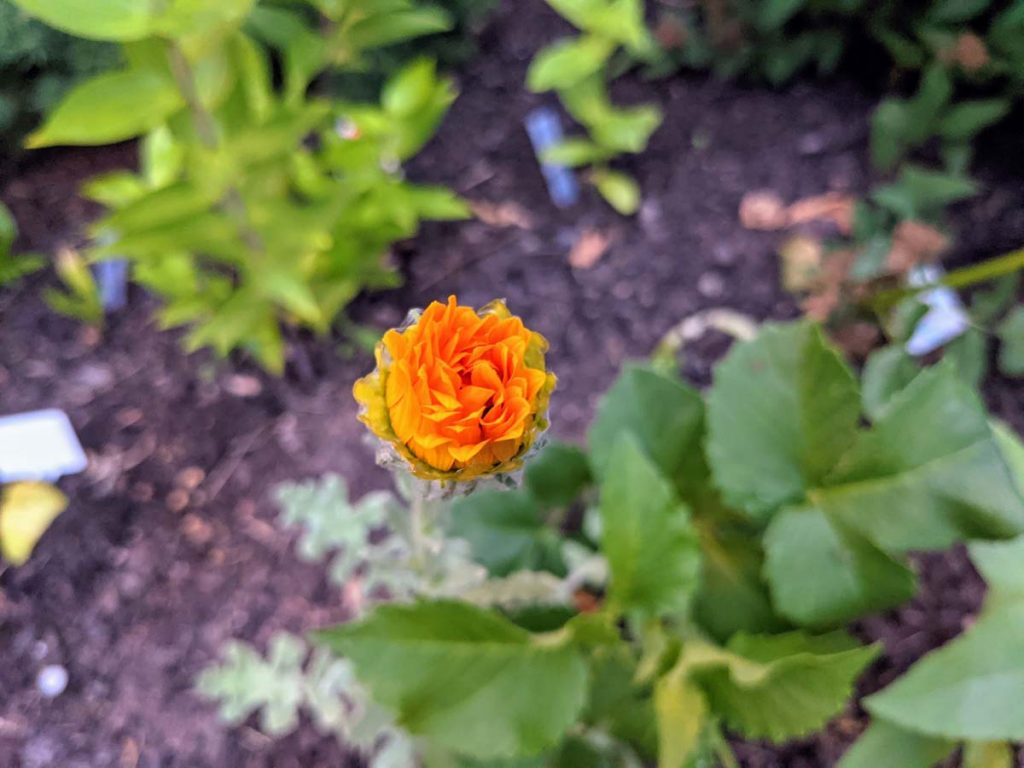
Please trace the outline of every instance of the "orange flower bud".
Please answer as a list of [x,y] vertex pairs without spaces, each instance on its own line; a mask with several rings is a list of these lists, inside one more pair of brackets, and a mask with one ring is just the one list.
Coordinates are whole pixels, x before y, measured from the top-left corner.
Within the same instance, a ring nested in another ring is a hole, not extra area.
[[376,348],[377,369],[355,383],[353,394],[362,407],[359,419],[408,462],[414,475],[426,479],[464,480],[517,468],[538,434],[547,428],[546,409],[557,379],[545,369],[546,340],[512,315],[502,301],[495,301],[478,311],[458,304],[455,296],[450,296],[446,305],[435,301],[405,329],[388,331]]

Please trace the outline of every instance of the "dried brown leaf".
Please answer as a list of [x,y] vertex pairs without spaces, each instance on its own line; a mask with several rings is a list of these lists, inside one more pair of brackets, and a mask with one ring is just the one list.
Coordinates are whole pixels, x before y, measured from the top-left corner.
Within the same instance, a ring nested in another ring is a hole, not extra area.
[[946,251],[950,244],[949,238],[934,227],[915,220],[907,220],[900,223],[894,231],[892,245],[886,261],[887,270],[896,275],[904,274],[919,264],[933,262]]
[[788,217],[785,205],[782,200],[776,193],[769,191],[757,191],[745,194],[741,201],[739,212],[740,223],[747,229],[772,231],[784,228],[788,223]]
[[841,303],[844,289],[851,269],[856,259],[856,254],[851,249],[831,252],[823,259],[818,281],[812,294],[802,304],[803,311],[811,319],[824,322]]
[[801,293],[811,290],[818,280],[822,267],[824,249],[819,239],[803,235],[796,235],[786,239],[779,248],[783,286],[789,293]]
[[597,263],[607,250],[611,242],[611,237],[604,232],[594,229],[587,229],[582,232],[570,251],[568,258],[569,264],[575,269],[589,269]]
[[815,221],[832,221],[841,233],[847,234],[851,231],[855,201],[852,196],[837,192],[829,192],[824,194],[801,199],[793,203],[786,209],[787,219],[787,227]]
[[964,32],[958,36],[953,46],[942,53],[941,58],[948,62],[955,63],[967,72],[975,72],[986,66],[990,61],[990,55],[984,40],[972,32]]
[[880,330],[876,324],[862,321],[857,321],[842,325],[831,332],[831,337],[834,343],[842,349],[849,357],[859,360],[865,359],[881,340]]
[[522,229],[532,229],[534,225],[532,216],[521,206],[514,202],[493,203],[486,201],[472,201],[469,206],[476,217],[489,226],[500,228],[516,227]]

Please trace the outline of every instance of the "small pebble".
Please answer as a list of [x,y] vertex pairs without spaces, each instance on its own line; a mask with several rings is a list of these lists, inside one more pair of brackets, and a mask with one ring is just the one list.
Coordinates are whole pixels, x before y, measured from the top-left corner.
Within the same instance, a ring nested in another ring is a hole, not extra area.
[[57,697],[63,693],[66,689],[68,684],[69,678],[67,670],[62,665],[48,665],[40,670],[38,674],[36,683],[38,689],[43,696],[52,699]]
[[724,279],[718,274],[714,272],[707,272],[698,277],[697,288],[698,292],[704,297],[710,299],[715,299],[719,298],[724,294],[725,286]]

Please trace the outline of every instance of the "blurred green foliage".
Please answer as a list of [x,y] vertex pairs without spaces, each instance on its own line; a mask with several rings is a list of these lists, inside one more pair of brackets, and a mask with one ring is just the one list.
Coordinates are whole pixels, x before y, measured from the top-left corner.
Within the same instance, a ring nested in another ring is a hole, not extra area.
[[34,254],[22,254],[16,258],[13,253],[13,248],[18,232],[16,222],[7,207],[0,203],[0,287],[16,282],[24,276],[41,268],[44,262],[41,256]]
[[570,137],[545,151],[545,161],[571,167],[592,166],[587,178],[614,209],[625,215],[634,214],[640,205],[640,190],[634,179],[627,174],[610,168],[608,164],[620,154],[644,152],[651,135],[662,122],[662,112],[656,105],[646,104],[620,108],[611,101],[608,91],[609,79],[640,62],[654,63],[658,56],[658,49],[645,24],[643,0],[549,0],[549,4],[580,31],[579,37],[561,39],[540,51],[531,64],[527,77],[527,87],[534,92],[555,91],[565,109],[586,131],[586,138]]
[[8,0],[0,0],[0,150],[8,154],[17,148],[22,138],[77,80],[114,67],[119,63],[120,57],[116,46],[75,38],[55,30],[29,17]]
[[296,324],[325,334],[350,300],[365,287],[393,286],[399,278],[387,259],[392,242],[413,236],[423,219],[456,219],[468,216],[467,206],[446,189],[406,183],[401,166],[431,138],[456,95],[452,81],[439,75],[431,59],[415,59],[390,76],[374,103],[325,97],[314,87],[325,72],[366,70],[375,50],[452,28],[444,9],[407,0],[319,0],[285,3],[232,0],[214,5],[172,0],[159,9],[113,0],[16,0],[23,9],[67,33],[122,44],[124,65],[76,85],[50,113],[44,125],[28,137],[28,146],[98,145],[140,137],[140,172],[118,171],[89,181],[84,193],[109,209],[93,226],[86,261],[125,258],[133,265],[135,279],[165,301],[159,316],[162,326],[188,326],[187,348],[210,347],[222,356],[241,348],[272,372],[282,372],[286,356],[281,324]]

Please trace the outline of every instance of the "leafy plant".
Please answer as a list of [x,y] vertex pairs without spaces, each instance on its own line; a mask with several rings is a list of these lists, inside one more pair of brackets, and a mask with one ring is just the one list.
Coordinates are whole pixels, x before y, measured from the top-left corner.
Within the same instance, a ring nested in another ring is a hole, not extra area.
[[[456,93],[428,60],[415,60],[387,81],[377,105],[318,98],[310,89],[321,72],[358,67],[370,50],[446,28],[446,14],[408,1],[372,0],[341,4],[327,0],[287,5],[239,0],[209,8],[178,0],[153,8],[103,0],[72,12],[65,0],[17,0],[20,7],[49,24],[81,37],[121,42],[125,65],[74,87],[29,139],[29,145],[102,144],[140,136],[140,174],[118,172],[90,181],[85,192],[111,209],[92,229],[94,240],[86,259],[127,258],[139,282],[165,299],[158,319],[164,327],[191,325],[185,344],[190,350],[207,345],[223,356],[240,347],[273,372],[281,372],[286,357],[280,323],[296,323],[323,333],[361,288],[395,284],[397,277],[385,260],[391,243],[414,235],[422,219],[456,219],[468,216],[466,206],[446,189],[409,184],[401,176],[401,163],[416,153],[433,134]],[[271,74],[280,69],[280,84]]]
[[[1022,603],[1024,536],[1006,542],[975,543],[968,546],[972,561],[982,574],[988,586],[988,596],[979,618],[962,636],[918,661],[906,674],[884,690],[865,699],[865,705],[874,718],[870,728],[842,760],[841,768],[865,768],[878,765],[879,755],[903,755],[899,765],[909,768],[927,768],[950,754],[961,741],[965,743],[965,766],[1012,766],[1013,755],[1010,743],[1024,740],[1024,726],[1017,703],[1024,692],[1021,681],[1021,649]],[[964,707],[967,700],[985,703],[980,706]],[[1021,458],[1019,443],[1011,446]]]
[[[900,604],[914,594],[916,578],[906,558],[909,551],[940,550],[964,540],[1008,540],[1024,534],[1020,443],[990,423],[980,400],[947,364],[926,370],[887,396],[868,395],[815,324],[767,326],[755,340],[737,345],[720,366],[707,399],[671,375],[642,366],[629,366],[603,400],[588,436],[588,450],[545,452],[528,469],[523,489],[471,494],[458,502],[453,530],[467,537],[477,560],[497,574],[543,569],[556,576],[582,551],[604,565],[575,575],[575,611],[495,610],[448,598],[381,606],[357,623],[322,631],[316,641],[349,658],[375,700],[395,714],[398,725],[429,741],[434,756],[447,754],[455,765],[565,765],[568,754],[585,749],[591,766],[606,760],[656,760],[661,768],[692,765],[717,758],[733,764],[722,730],[778,741],[810,733],[843,708],[858,674],[879,652],[875,646],[862,646],[841,629],[850,620]],[[915,714],[911,728],[930,736],[944,723]],[[907,729],[882,694],[872,710]],[[1016,635],[999,626],[991,634],[1010,649]],[[962,650],[980,669],[987,659]],[[1019,576],[1019,559],[1001,558]],[[979,731],[964,732],[964,739],[986,739]]]
[[94,277],[88,265],[78,252],[64,247],[57,255],[55,268],[65,290],[50,288],[46,291],[44,297],[47,303],[54,311],[95,327],[102,327],[104,323],[104,309],[102,305],[99,290]]
[[116,46],[85,40],[81,40],[54,30],[30,18],[8,0],[0,0],[0,145],[7,155],[16,150],[23,136],[36,125],[41,117],[79,80],[115,67],[120,62]]
[[41,256],[33,254],[23,254],[15,258],[12,251],[18,232],[15,220],[6,206],[0,203],[0,286],[13,284],[26,275],[38,270],[43,266],[44,260]]
[[657,50],[644,22],[644,8],[641,0],[549,0],[549,4],[583,33],[577,38],[563,39],[538,53],[531,64],[527,77],[527,87],[534,92],[555,91],[566,110],[587,131],[587,138],[570,138],[548,149],[543,156],[546,161],[571,167],[592,166],[587,178],[614,209],[623,214],[634,214],[640,205],[640,193],[636,183],[629,175],[609,168],[609,162],[622,153],[641,153],[646,147],[650,136],[661,123],[662,113],[657,107],[649,104],[618,108],[609,99],[607,82],[611,72],[624,69],[622,62],[651,61]]

